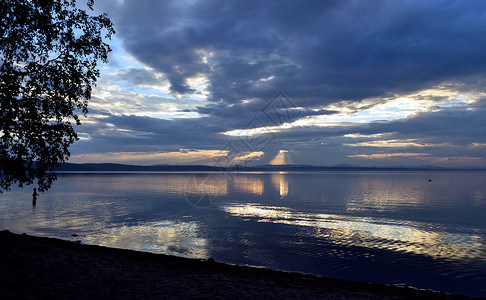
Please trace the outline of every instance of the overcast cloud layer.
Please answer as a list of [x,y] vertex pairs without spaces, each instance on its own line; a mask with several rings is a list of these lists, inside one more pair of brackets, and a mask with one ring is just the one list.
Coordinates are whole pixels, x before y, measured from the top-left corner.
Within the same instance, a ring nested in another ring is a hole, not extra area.
[[115,162],[145,164],[213,164],[231,156],[231,163],[267,164],[282,150],[288,150],[282,163],[323,165],[348,164],[371,165],[425,165],[486,167],[486,122],[484,117],[486,105],[486,2],[482,1],[151,1],[126,1],[97,0],[97,12],[107,12],[116,25],[117,35],[113,41],[114,51],[109,65],[104,66],[91,106],[90,116],[79,129],[81,140],[72,147],[72,162]]

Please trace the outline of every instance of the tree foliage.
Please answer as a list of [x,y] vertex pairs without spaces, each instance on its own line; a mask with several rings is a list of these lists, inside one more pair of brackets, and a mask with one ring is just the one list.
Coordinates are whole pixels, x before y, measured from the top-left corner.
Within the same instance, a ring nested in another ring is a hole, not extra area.
[[[110,47],[104,40],[110,38],[114,33],[113,24],[105,14],[92,16],[76,5],[76,0],[0,0],[0,191],[7,190],[13,185],[23,186],[37,183],[40,192],[47,190],[56,178],[52,170],[61,163],[66,161],[70,154],[68,147],[78,138],[72,124],[80,124],[79,114],[86,116],[88,101],[91,97],[92,88],[100,74],[96,64],[100,61],[106,62]],[[89,10],[93,10],[93,0],[87,0],[86,4]]]

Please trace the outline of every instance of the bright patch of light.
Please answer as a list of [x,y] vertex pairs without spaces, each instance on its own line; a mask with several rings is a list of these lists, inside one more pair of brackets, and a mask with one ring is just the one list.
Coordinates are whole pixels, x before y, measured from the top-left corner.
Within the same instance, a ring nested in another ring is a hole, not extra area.
[[486,147],[486,143],[472,143],[471,146],[474,147]]
[[287,196],[288,196],[289,192],[289,184],[285,174],[280,173],[278,174],[272,174],[271,176],[271,180],[274,185],[275,189],[279,191],[280,197],[282,199]]
[[292,164],[293,162],[290,156],[290,154],[288,150],[280,150],[276,157],[270,161],[270,165],[285,165]]
[[230,136],[251,136],[270,133],[279,132],[286,128],[292,128],[291,124],[287,123],[285,123],[279,126],[268,126],[256,128],[246,129],[240,129],[228,131],[223,133],[224,134]]
[[372,107],[369,109],[359,112],[354,115],[355,117],[365,119],[370,121],[383,120],[389,121],[399,119],[405,118],[412,115],[420,112],[431,111],[436,104],[436,103],[430,100],[419,100],[406,97],[403,97]]
[[80,132],[78,133],[77,134],[80,142],[81,141],[88,141],[92,140],[91,136],[87,133],[84,133]]
[[251,136],[261,134],[279,132],[293,128],[310,126],[319,127],[356,126],[354,125],[382,121],[390,121],[408,118],[422,112],[432,112],[437,111],[444,107],[462,106],[470,103],[469,95],[461,94],[448,86],[439,86],[435,89],[429,89],[410,94],[397,96],[384,99],[366,99],[360,102],[341,101],[318,109],[317,110],[335,111],[337,113],[312,116],[310,116],[277,126],[271,126],[242,130],[234,130],[225,132],[222,134],[233,136]]
[[260,81],[264,82],[269,81],[275,78],[275,76],[271,75],[273,76],[270,76],[266,78],[261,78]]
[[186,84],[192,89],[196,91],[190,95],[190,98],[201,100],[205,100],[210,94],[209,89],[210,80],[203,74],[199,74],[195,76],[190,78],[186,78]]

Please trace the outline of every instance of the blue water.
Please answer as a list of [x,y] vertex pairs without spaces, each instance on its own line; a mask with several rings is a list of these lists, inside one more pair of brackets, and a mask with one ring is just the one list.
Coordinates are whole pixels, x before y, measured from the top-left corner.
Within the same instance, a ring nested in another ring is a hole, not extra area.
[[486,297],[486,172],[362,172],[276,173],[209,174],[171,173],[95,173],[61,174],[51,190],[39,197],[36,207],[32,207],[31,191],[18,189],[0,195],[0,228],[14,232],[82,241],[87,244],[94,244],[206,259],[212,256],[216,261],[266,267],[362,281],[411,286],[467,295]]

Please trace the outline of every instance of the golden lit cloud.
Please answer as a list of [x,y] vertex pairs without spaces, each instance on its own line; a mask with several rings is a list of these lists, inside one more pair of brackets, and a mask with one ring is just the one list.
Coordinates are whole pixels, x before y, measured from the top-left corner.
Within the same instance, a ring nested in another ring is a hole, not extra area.
[[[125,163],[143,165],[166,164],[192,164],[217,165],[216,160],[225,158],[228,154],[228,150],[211,150],[189,149],[180,149],[179,151],[165,152],[116,152],[100,153],[80,154],[71,156],[70,161],[74,162],[83,163],[89,162],[92,163]],[[265,153],[261,151],[257,151],[255,152],[246,152],[241,154],[234,158],[234,163],[238,164],[260,159]]]
[[110,163],[123,163],[128,162],[142,165],[165,164],[214,164],[216,158],[227,156],[227,151],[219,150],[206,150],[180,149],[179,151],[167,152],[118,152],[96,153],[73,155],[70,160],[73,162]]
[[377,154],[366,154],[352,155],[348,155],[348,157],[354,158],[375,159],[385,159],[399,157],[418,157],[427,156],[431,154],[425,153],[379,153]]
[[234,159],[235,164],[251,161],[258,160],[263,157],[264,153],[263,151],[256,151],[254,152],[248,152],[242,153],[236,157]]
[[471,146],[474,147],[486,147],[486,143],[472,143]]
[[405,139],[401,140],[397,139],[391,140],[384,140],[370,141],[355,143],[354,144],[348,143],[342,145],[357,147],[383,147],[387,148],[400,147],[439,147],[437,146],[445,147],[449,147],[453,146],[449,143],[436,144],[422,143],[415,139]]

